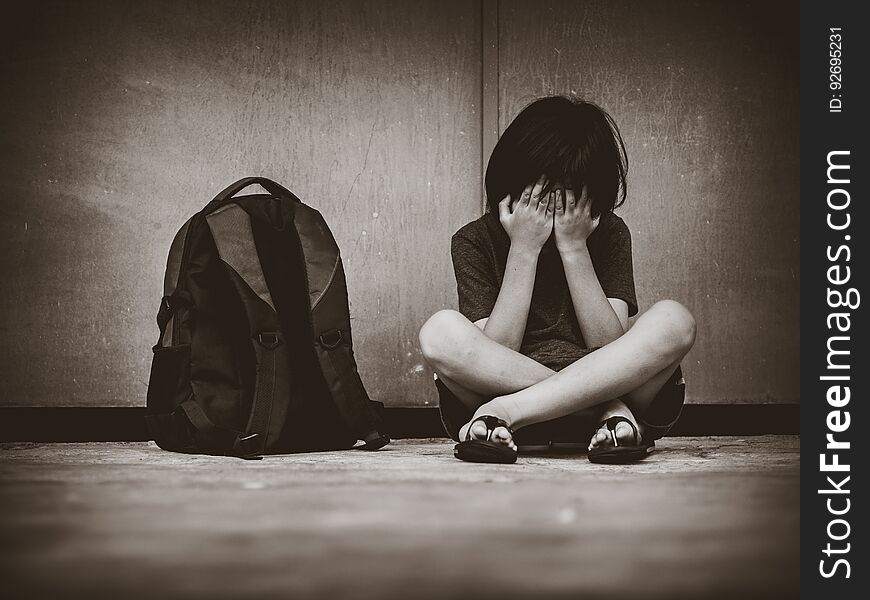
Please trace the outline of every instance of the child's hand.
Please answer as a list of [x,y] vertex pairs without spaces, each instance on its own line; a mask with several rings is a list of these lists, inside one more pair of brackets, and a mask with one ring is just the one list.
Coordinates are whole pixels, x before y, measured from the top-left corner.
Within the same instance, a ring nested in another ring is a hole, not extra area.
[[572,189],[558,190],[556,194],[554,225],[557,249],[561,253],[587,250],[586,241],[597,226],[601,217],[591,218],[591,201],[587,196],[584,189],[580,198],[576,198]]
[[542,198],[541,192],[545,182],[543,174],[534,185],[527,186],[517,200],[512,202],[509,194],[499,204],[499,217],[502,225],[510,238],[512,247],[538,252],[547,240],[553,229],[554,200],[552,194]]

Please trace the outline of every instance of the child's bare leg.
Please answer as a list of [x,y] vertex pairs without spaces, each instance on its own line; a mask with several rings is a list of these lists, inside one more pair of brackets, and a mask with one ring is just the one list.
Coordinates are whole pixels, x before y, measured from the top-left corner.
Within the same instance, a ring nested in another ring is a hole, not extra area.
[[[502,346],[485,335],[479,328],[460,313],[452,310],[442,310],[431,317],[422,327],[419,335],[422,353],[441,381],[472,413],[494,396],[509,394],[524,389],[553,375],[555,371],[526,356]],[[663,376],[656,376],[650,383],[658,390],[676,365]],[[597,406],[577,412],[588,414],[601,411]],[[649,396],[650,401],[655,394],[654,390]]]
[[554,374],[553,370],[528,357],[503,346],[486,336],[483,331],[458,312],[450,310],[442,310],[431,317],[420,330],[419,339],[423,356],[442,382],[473,410],[479,405],[478,399],[513,393],[539,382]]
[[[637,416],[643,415],[656,396],[680,364],[679,359],[628,395],[600,405],[592,409],[597,413],[598,420],[602,422],[610,416],[621,416],[626,418],[634,424],[642,437],[644,433],[643,425],[638,421]],[[611,436],[605,427],[601,427],[592,437],[588,445],[589,449],[612,443]],[[631,439],[634,434],[630,426],[624,423],[618,423],[613,433],[620,442]]]
[[560,417],[610,401],[614,398],[625,397],[632,407],[640,411],[647,407],[680,361],[693,346],[695,334],[695,323],[688,309],[673,301],[660,301],[641,316],[628,332],[613,342],[584,357],[557,373],[524,389],[497,397],[479,407],[475,416],[490,414],[504,419],[511,427],[516,428]]
[[[419,336],[422,353],[441,381],[471,412],[475,411],[490,398],[496,395],[512,393],[534,384],[552,375],[554,371],[530,358],[501,345],[489,338],[473,323],[456,311],[442,310],[431,317],[421,329]],[[508,432],[498,427],[492,436],[515,448]],[[471,433],[477,437],[485,437],[487,428],[479,422]],[[464,428],[460,432],[460,438],[466,436]]]

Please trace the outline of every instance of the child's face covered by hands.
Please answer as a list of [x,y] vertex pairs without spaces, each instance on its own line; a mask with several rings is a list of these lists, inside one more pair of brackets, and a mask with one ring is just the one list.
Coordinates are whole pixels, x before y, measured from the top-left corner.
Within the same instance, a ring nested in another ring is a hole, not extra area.
[[584,186],[578,197],[572,188],[559,188],[550,193],[554,195],[554,226],[556,246],[560,253],[583,251],[587,250],[586,241],[598,225],[601,216],[593,218],[591,213],[592,203]]
[[511,248],[538,253],[553,231],[554,219],[555,199],[552,193],[542,194],[547,182],[543,174],[536,183],[527,185],[518,198],[512,198],[509,194],[499,202],[499,218],[501,223],[511,240]]

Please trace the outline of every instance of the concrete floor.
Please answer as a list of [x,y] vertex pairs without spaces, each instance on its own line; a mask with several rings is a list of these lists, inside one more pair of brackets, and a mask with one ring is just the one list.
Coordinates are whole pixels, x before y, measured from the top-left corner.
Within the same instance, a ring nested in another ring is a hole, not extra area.
[[401,440],[376,453],[350,452],[270,457],[260,462],[165,453],[150,443],[0,444],[0,569],[4,597],[219,598],[260,597],[341,599],[422,598],[603,598],[797,597],[799,578],[799,438],[770,436],[751,438],[666,438],[648,461],[632,466],[593,466],[583,456],[523,457],[513,466],[472,465],[455,460],[448,440]]

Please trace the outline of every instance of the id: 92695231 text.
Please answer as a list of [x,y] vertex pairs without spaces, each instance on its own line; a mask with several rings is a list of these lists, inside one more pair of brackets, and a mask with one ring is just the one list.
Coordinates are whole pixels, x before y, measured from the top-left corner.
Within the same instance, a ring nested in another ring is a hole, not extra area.
[[829,82],[830,96],[828,104],[828,110],[832,113],[838,113],[842,112],[844,101],[843,74],[843,39],[842,28],[838,27],[829,27],[829,75]]

